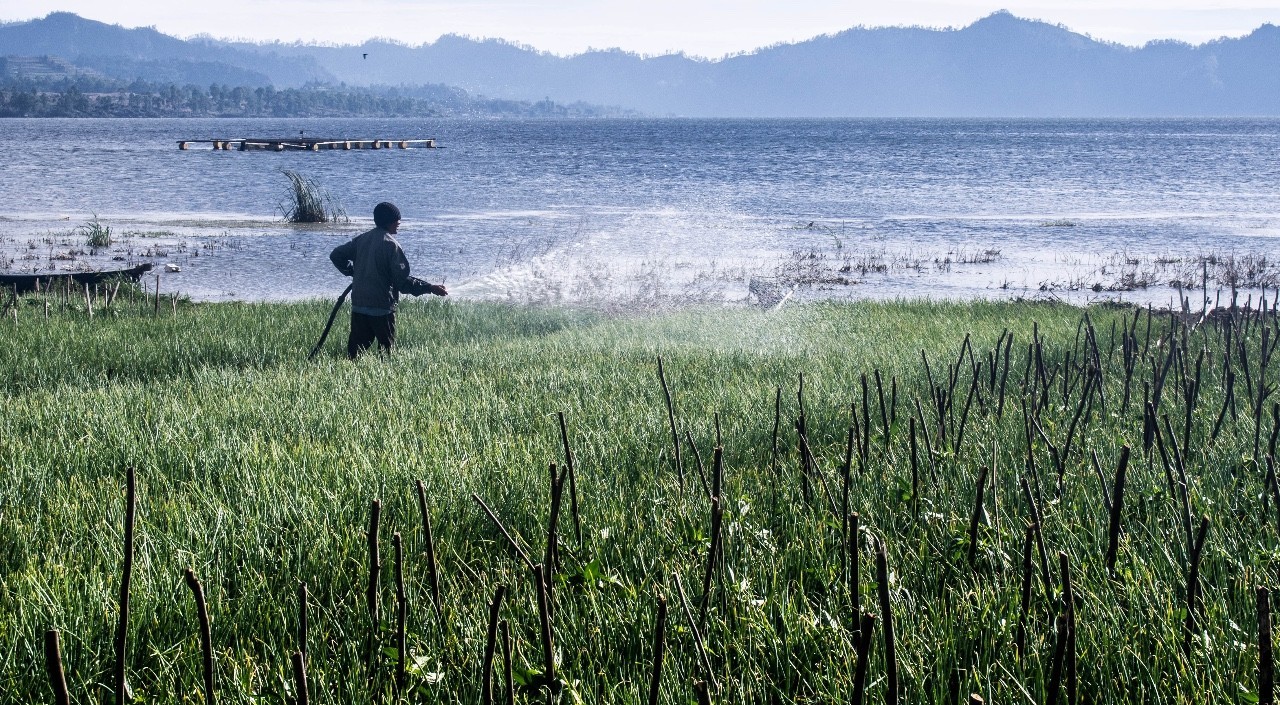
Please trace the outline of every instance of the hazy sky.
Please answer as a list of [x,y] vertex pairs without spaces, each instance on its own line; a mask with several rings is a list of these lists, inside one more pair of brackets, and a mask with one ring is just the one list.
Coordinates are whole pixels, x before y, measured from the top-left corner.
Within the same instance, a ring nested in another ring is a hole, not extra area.
[[197,3],[168,0],[60,0],[4,0],[0,21],[26,20],[60,10],[127,27],[150,26],[182,38],[202,33],[221,38],[356,43],[372,37],[390,38],[411,44],[430,42],[445,33],[504,38],[558,54],[578,53],[589,48],[618,48],[652,55],[681,50],[696,56],[717,57],[780,42],[795,41],[856,26],[919,25],[929,27],[961,27],[1002,8],[1022,17],[1043,20],[1101,39],[1134,45],[1165,37],[1200,43],[1223,36],[1241,36],[1265,22],[1280,24],[1280,0],[912,0],[257,0],[223,0]]

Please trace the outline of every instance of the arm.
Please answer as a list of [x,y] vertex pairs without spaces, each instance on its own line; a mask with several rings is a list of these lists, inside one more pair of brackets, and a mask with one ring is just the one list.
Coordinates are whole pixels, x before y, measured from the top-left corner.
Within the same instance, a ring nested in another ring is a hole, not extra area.
[[330,259],[337,270],[346,276],[352,276],[354,271],[354,239],[346,243],[335,248],[330,255]]

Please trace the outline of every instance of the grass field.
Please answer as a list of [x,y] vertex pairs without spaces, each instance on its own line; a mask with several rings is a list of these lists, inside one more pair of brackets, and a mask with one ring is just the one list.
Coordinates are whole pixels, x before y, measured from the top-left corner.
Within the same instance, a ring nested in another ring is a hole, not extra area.
[[[1259,702],[1259,589],[1277,584],[1280,493],[1266,471],[1273,433],[1275,319],[1239,316],[1190,325],[1122,308],[1083,310],[1046,304],[808,304],[775,311],[704,309],[637,317],[434,301],[404,305],[395,357],[345,361],[343,318],[317,361],[305,360],[329,304],[153,304],[125,295],[89,316],[82,298],[24,298],[0,320],[0,665],[0,703],[54,702],[44,651],[45,630],[58,629],[71,701],[114,703],[115,643],[125,553],[126,469],[136,469],[136,513],[125,666],[134,702],[206,702],[196,603],[183,575],[192,568],[207,596],[217,700],[227,703],[293,703],[299,698],[290,656],[301,649],[299,585],[306,583],[306,668],[310,703],[481,702],[492,598],[506,588],[497,616],[510,628],[513,690],[519,703],[547,700],[549,666],[533,574],[471,495],[482,498],[535,564],[547,564],[552,462],[566,476],[560,413],[573,457],[572,485],[562,492],[547,607],[557,702],[650,703],[659,597],[667,602],[658,703],[696,703],[695,681],[717,702],[855,702],[943,702],[977,692],[989,703]],[[404,654],[398,648],[393,533],[403,540]],[[440,584],[437,615],[416,482],[423,481]],[[377,625],[369,610],[371,512],[378,500]],[[1122,507],[1114,571],[1108,571],[1109,500]],[[496,702],[504,702],[508,679],[498,638],[492,679]],[[659,357],[681,443],[677,470]],[[1114,484],[1123,445],[1132,449],[1121,501]],[[712,503],[716,441],[723,447],[723,487]]]

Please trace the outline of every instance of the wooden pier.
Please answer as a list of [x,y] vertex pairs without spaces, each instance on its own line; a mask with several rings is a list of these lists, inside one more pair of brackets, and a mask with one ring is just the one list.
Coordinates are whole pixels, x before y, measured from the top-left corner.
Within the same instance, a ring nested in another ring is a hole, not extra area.
[[197,145],[210,145],[213,151],[223,150],[248,151],[253,150],[281,152],[286,151],[318,151],[325,150],[437,148],[435,139],[364,139],[290,137],[286,138],[252,138],[198,139],[182,140],[177,143],[180,150],[187,150]]

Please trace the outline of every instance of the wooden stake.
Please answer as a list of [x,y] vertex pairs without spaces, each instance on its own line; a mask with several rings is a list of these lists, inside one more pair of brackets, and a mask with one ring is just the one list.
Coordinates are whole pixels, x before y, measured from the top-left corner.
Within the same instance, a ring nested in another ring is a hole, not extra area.
[[59,640],[59,632],[55,630],[47,630],[45,634],[45,640],[44,644],[46,669],[55,698],[56,705],[69,705],[70,699],[62,662]]
[[511,546],[530,570],[534,569],[534,565],[525,551],[519,545],[484,501],[476,493],[472,493],[472,497],[481,507],[506,539]]
[[968,561],[971,568],[975,567],[976,561],[977,537],[978,526],[983,509],[983,498],[989,472],[989,467],[981,466],[976,484],[976,494],[975,505],[971,517],[968,535],[969,544],[968,555]]
[[679,436],[676,427],[673,399],[666,380],[661,356],[657,357],[658,365],[658,370],[661,384],[664,394],[673,444],[673,462],[681,487],[684,487],[684,474],[681,460]]
[[1266,587],[1258,587],[1256,591],[1256,599],[1258,622],[1258,641],[1259,651],[1258,674],[1258,705],[1274,705],[1274,668],[1271,621],[1271,609],[1269,591]]
[[886,678],[886,705],[896,705],[900,702],[898,688],[896,655],[888,578],[887,556],[884,542],[882,538],[878,542],[876,560],[878,591],[884,637]]
[[863,613],[860,618],[859,625],[860,636],[857,645],[857,652],[854,683],[854,694],[851,701],[852,705],[862,705],[864,700],[865,686],[868,667],[868,660],[870,646],[872,639],[875,618],[873,614]]
[[559,423],[563,448],[565,455],[565,466],[568,477],[570,493],[570,503],[571,513],[574,525],[575,539],[578,546],[582,547],[582,538],[578,499],[576,487],[576,472],[574,458],[569,441],[564,413],[558,412]]
[[300,652],[294,652],[291,658],[294,680],[295,689],[297,698],[297,705],[309,705],[309,695],[304,655]]
[[541,627],[541,633],[544,661],[544,672],[547,682],[547,687],[553,695],[560,690],[556,675],[556,667],[554,655],[553,637],[543,566],[540,564],[533,567],[533,575],[535,580]]
[[299,615],[298,632],[297,636],[298,640],[298,650],[302,655],[305,661],[308,653],[308,632],[309,628],[308,617],[308,591],[306,583],[302,582],[299,586],[298,591],[298,605]]
[[654,636],[653,661],[649,693],[649,705],[657,705],[659,697],[661,676],[665,644],[665,627],[667,611],[667,604],[664,597],[660,596],[657,598],[658,604]]
[[1130,455],[1130,449],[1127,445],[1122,447],[1115,480],[1110,506],[1110,513],[1108,545],[1105,562],[1108,573],[1113,577],[1115,576],[1115,565],[1118,549],[1118,544],[1120,536],[1123,505],[1123,495],[1125,484],[1125,476]]
[[395,645],[397,653],[397,660],[395,682],[395,691],[397,695],[402,694],[407,683],[407,652],[406,633],[408,608],[403,575],[403,551],[402,538],[399,532],[393,533],[395,593],[396,601],[396,622]]
[[498,585],[493,599],[489,604],[489,617],[486,646],[484,653],[482,677],[482,690],[481,701],[482,705],[493,705],[493,661],[495,653],[498,633],[499,615],[502,600],[505,594],[505,586]]
[[512,659],[512,640],[509,625],[505,619],[499,622],[503,651],[504,677],[505,701],[506,705],[515,705]]
[[126,509],[124,532],[124,562],[120,592],[118,620],[114,643],[115,647],[115,660],[113,684],[117,703],[127,703],[132,701],[130,690],[126,680],[126,661],[128,634],[129,606],[129,595],[134,556],[134,533],[136,514],[136,486],[135,471],[133,467],[128,467],[127,474]]
[[428,574],[428,584],[432,596],[433,606],[439,625],[443,628],[442,606],[439,581],[429,508],[427,507],[424,483],[419,478],[416,482],[417,494],[420,512],[422,518]]
[[1025,532],[1023,556],[1023,566],[1021,600],[1021,604],[1015,640],[1015,652],[1021,660],[1025,656],[1026,630],[1032,594],[1033,556],[1033,545],[1035,534],[1035,529],[1034,525],[1028,525]]
[[184,575],[185,582],[192,591],[196,603],[203,660],[203,674],[205,697],[205,701],[211,705],[215,703],[214,665],[211,640],[211,630],[207,604],[202,586],[192,568],[186,568]]
[[695,643],[705,675],[712,683],[715,689],[719,690],[710,661],[704,646],[701,633],[693,616],[679,573],[672,573],[675,581],[683,610],[693,635]]

